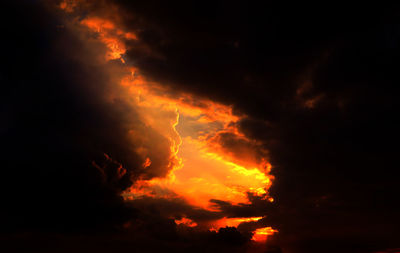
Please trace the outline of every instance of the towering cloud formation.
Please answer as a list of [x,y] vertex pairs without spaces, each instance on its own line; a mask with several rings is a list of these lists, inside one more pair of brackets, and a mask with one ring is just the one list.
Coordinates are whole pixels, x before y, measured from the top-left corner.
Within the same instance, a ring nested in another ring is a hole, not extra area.
[[[113,74],[110,87],[111,94],[106,95],[113,101],[122,101],[137,112],[135,125],[127,125],[128,133],[136,148],[130,150],[143,158],[142,171],[131,177],[134,184],[122,194],[128,202],[146,196],[171,200],[182,198],[198,208],[204,208],[214,212],[223,212],[214,218],[227,216],[222,209],[212,210],[211,198],[236,204],[250,202],[249,195],[259,197],[268,204],[273,200],[267,194],[273,177],[269,175],[271,167],[267,160],[267,152],[259,142],[248,138],[239,130],[237,122],[246,115],[234,115],[231,106],[224,105],[195,94],[173,89],[167,85],[155,81],[141,74],[141,69],[137,67],[133,60],[125,55],[127,49],[137,48],[136,43],[142,43],[135,30],[125,26],[120,19],[118,7],[112,4],[96,6],[89,3],[79,2],[63,2],[58,6],[67,13],[67,19],[84,41],[91,41],[90,36],[94,36],[94,40],[104,45],[106,49],[104,60],[120,62],[118,75]],[[221,222],[217,221],[214,225],[208,221],[204,225],[199,219],[193,222],[201,227],[218,228]],[[139,127],[145,125],[166,140],[165,145],[160,145],[160,139],[147,129]],[[176,211],[169,216],[180,220],[182,216],[191,215]],[[79,8],[86,10],[86,15],[79,14]],[[113,6],[112,11],[107,11],[107,6]],[[113,72],[119,67],[115,66]]]
[[[268,3],[232,1],[82,1],[38,4],[27,1],[6,6],[13,20],[2,17],[4,57],[1,72],[3,87],[1,106],[1,159],[4,182],[1,191],[4,207],[1,211],[2,232],[53,231],[85,232],[89,248],[98,252],[135,250],[144,251],[233,251],[260,250],[270,252],[395,252],[398,247],[399,224],[396,179],[396,150],[392,146],[399,140],[395,86],[399,80],[396,70],[399,55],[398,6],[352,5],[340,6],[336,3],[320,5]],[[259,237],[273,232],[279,230],[278,236],[260,248],[248,242],[256,230]],[[73,237],[61,236],[56,243],[73,242],[71,247],[81,248],[82,242]],[[97,242],[111,239],[121,243],[105,243],[106,247],[97,247]],[[93,236],[93,230],[110,233]],[[43,243],[44,236],[32,239]],[[20,242],[17,235],[10,242]],[[226,225],[238,227],[218,229]]]
[[[2,20],[5,41],[1,42],[5,49],[1,73],[3,86],[2,99],[2,143],[1,147],[3,180],[1,193],[4,204],[1,217],[3,230],[36,228],[49,229],[74,230],[100,228],[123,222],[126,215],[122,200],[117,194],[130,185],[130,177],[140,171],[141,161],[139,156],[132,152],[133,146],[127,134],[127,127],[131,125],[140,126],[140,122],[134,109],[126,106],[124,101],[108,101],[103,92],[109,88],[109,76],[101,62],[88,64],[87,58],[92,57],[96,59],[97,52],[82,44],[58,19],[54,18],[43,7],[33,3],[23,2],[18,4],[6,5],[12,21]],[[103,50],[98,45],[92,44],[98,50]]]

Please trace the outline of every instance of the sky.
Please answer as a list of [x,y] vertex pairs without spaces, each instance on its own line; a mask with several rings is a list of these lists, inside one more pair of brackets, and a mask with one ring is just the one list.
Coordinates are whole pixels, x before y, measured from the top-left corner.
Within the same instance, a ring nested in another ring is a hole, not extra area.
[[397,73],[400,53],[400,9],[398,5],[341,3],[330,1],[322,3],[289,3],[266,1],[233,1],[22,0],[3,2],[1,19],[2,45],[0,117],[1,196],[0,221],[0,243],[5,252],[179,252],[314,253],[400,253],[400,233],[397,147],[399,131],[397,87],[400,80]]

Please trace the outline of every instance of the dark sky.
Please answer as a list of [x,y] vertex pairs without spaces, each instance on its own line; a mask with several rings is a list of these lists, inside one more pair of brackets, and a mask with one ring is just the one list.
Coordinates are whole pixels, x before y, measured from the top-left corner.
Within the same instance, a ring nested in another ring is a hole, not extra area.
[[[110,75],[105,69],[117,69],[116,62],[87,64],[86,58],[96,58],[97,52],[87,47],[68,27],[65,17],[48,2],[22,0],[2,3],[1,26],[2,61],[0,71],[0,157],[1,170],[0,247],[10,252],[246,252],[248,238],[233,228],[212,233],[187,230],[182,235],[173,220],[168,219],[170,213],[180,212],[201,220],[222,215],[231,217],[267,215],[261,222],[277,228],[279,232],[269,249],[265,247],[261,252],[310,253],[353,253],[400,252],[400,212],[398,180],[399,104],[397,89],[400,79],[398,73],[400,54],[400,9],[397,5],[324,2],[318,4],[271,1],[130,1],[126,0],[85,2],[92,13],[104,13],[109,5],[115,7],[119,24],[138,35],[139,40],[128,43],[125,61],[135,66],[147,77],[170,88],[233,106],[235,114],[248,115],[236,124],[249,139],[256,140],[266,150],[273,166],[272,174],[276,177],[270,192],[275,199],[273,207],[249,194],[249,205],[235,205],[215,199],[211,202],[222,210],[222,214],[198,210],[180,200],[168,201],[145,198],[133,204],[124,202],[120,195],[139,176],[152,177],[164,175],[165,171],[141,171],[141,161],[132,150],[132,144],[125,133],[127,127],[142,131],[159,143],[154,153],[164,156],[165,142],[157,133],[143,127],[134,108],[129,108],[124,102],[108,104],[102,95],[109,89]],[[120,177],[118,168],[123,165],[127,173]],[[123,229],[127,221],[135,224],[128,230]],[[228,134],[224,142],[233,143]]]

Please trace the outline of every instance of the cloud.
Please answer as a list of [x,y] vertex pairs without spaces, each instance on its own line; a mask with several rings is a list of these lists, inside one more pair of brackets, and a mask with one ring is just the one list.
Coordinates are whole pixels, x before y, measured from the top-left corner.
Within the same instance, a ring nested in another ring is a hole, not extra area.
[[[121,75],[118,60],[106,62],[98,55],[106,55],[108,48],[98,43],[82,44],[79,36],[71,31],[66,23],[37,5],[27,1],[7,5],[8,18],[2,15],[3,51],[1,74],[1,158],[3,182],[0,189],[3,206],[0,213],[2,231],[20,230],[75,231],[114,231],[133,220],[132,234],[136,245],[127,247],[152,250],[181,248],[192,251],[230,249],[244,250],[240,245],[231,246],[217,243],[199,247],[203,242],[216,237],[224,241],[240,241],[237,231],[231,228],[221,230],[218,236],[211,232],[188,232],[189,242],[178,235],[170,215],[186,216],[197,222],[222,217],[267,216],[260,221],[241,224],[237,229],[253,231],[259,224],[276,226],[279,231],[277,243],[283,252],[376,252],[398,247],[398,222],[397,151],[393,148],[399,141],[398,102],[397,98],[399,43],[397,6],[351,5],[342,6],[336,3],[320,5],[269,3],[216,2],[145,1],[121,1],[84,2],[97,14],[101,13],[136,35],[138,40],[126,40],[125,61],[139,69],[149,80],[164,84],[174,91],[185,92],[233,106],[236,115],[247,115],[236,123],[243,137],[221,132],[214,138],[215,144],[239,158],[243,148],[267,152],[275,179],[271,189],[275,207],[259,197],[249,194],[250,204],[235,204],[220,200],[211,200],[220,212],[197,209],[180,199],[163,199],[145,198],[137,200],[134,205],[123,201],[120,195],[135,179],[165,176],[171,169],[171,140],[149,126],[132,101],[126,98],[122,88],[108,85]],[[150,167],[142,168],[147,158],[151,160]],[[92,248],[100,241],[99,237],[93,239]],[[152,237],[158,228],[163,228],[156,237]],[[253,160],[258,160],[260,155],[256,153]]]
[[248,198],[250,201],[250,203],[244,203],[234,204],[224,201],[215,199],[211,199],[210,202],[214,208],[216,208],[222,212],[227,217],[233,218],[238,217],[257,217],[266,215],[271,208],[272,204],[265,200],[264,196],[258,196],[252,193],[247,193]]
[[[79,31],[71,30],[71,24],[51,13],[41,4],[26,2],[15,4],[7,4],[11,19],[3,23],[12,22],[13,26],[4,26],[5,39],[2,44],[6,50],[4,55],[1,73],[2,83],[1,120],[1,159],[4,182],[1,187],[1,195],[5,206],[1,212],[2,229],[7,230],[31,229],[64,231],[68,230],[105,229],[120,225],[133,214],[132,210],[125,205],[120,194],[138,178],[164,177],[171,169],[171,159],[170,140],[147,125],[136,109],[134,104],[124,93],[123,88],[113,84],[122,71],[118,61],[107,62],[98,57],[107,51],[101,44],[87,38]],[[152,159],[151,170],[146,170],[142,165],[147,157]]]
[[[279,226],[283,244],[292,252],[326,252],[326,243],[338,245],[332,252],[357,251],[363,250],[368,252],[394,244],[398,221],[395,215],[399,207],[396,202],[396,160],[392,146],[399,140],[398,123],[395,117],[398,106],[395,89],[398,78],[395,69],[398,53],[398,26],[392,23],[399,18],[393,11],[396,7],[368,5],[340,5],[333,2],[328,9],[321,5],[294,5],[289,7],[279,3],[205,2],[198,3],[160,2],[133,3],[119,0],[117,5],[124,9],[125,24],[135,30],[140,23],[141,30],[137,30],[141,45],[133,45],[127,49],[127,56],[147,77],[175,88],[233,105],[234,111],[248,116],[237,123],[247,139],[255,140],[269,154],[275,178],[271,191],[278,209],[266,212],[272,224]],[[247,145],[221,133],[217,143],[235,150],[235,144],[240,142],[240,149]],[[214,201],[220,208],[233,209],[230,204]],[[316,240],[327,242],[319,244]]]

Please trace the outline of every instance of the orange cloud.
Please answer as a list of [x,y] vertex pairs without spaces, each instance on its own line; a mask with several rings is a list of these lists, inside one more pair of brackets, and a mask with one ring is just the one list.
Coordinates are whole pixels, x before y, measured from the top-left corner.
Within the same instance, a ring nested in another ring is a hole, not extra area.
[[240,223],[245,222],[254,222],[259,220],[263,218],[264,217],[256,217],[238,218],[227,218],[225,217],[221,219],[217,221],[218,222],[213,225],[216,226],[212,228],[216,229],[220,229],[219,228],[228,226],[231,227],[237,227]]
[[262,241],[266,241],[269,235],[273,235],[273,234],[278,232],[278,230],[273,229],[270,227],[264,227],[255,230],[253,235],[252,240],[261,242]]
[[182,224],[189,227],[196,227],[197,225],[197,223],[188,218],[184,217],[180,218],[182,219],[177,219],[176,218],[175,223],[178,225]]
[[106,56],[106,60],[111,60],[120,59],[124,64],[125,60],[121,57],[126,53],[126,48],[125,44],[121,39],[131,40],[135,40],[137,39],[136,35],[130,32],[126,32],[120,29],[116,28],[115,24],[108,20],[102,18],[96,17],[89,17],[82,20],[81,23],[92,31],[97,33],[101,42],[103,42],[108,49]]
[[[272,183],[273,178],[269,173],[272,165],[267,161],[267,153],[256,141],[248,139],[235,125],[243,116],[234,115],[232,106],[215,102],[205,98],[174,90],[164,85],[150,81],[134,66],[129,66],[122,57],[127,51],[126,40],[138,40],[137,36],[132,32],[121,29],[116,22],[102,17],[90,15],[80,21],[79,25],[88,29],[108,49],[104,57],[107,61],[119,59],[122,63],[120,67],[120,72],[124,73],[115,85],[116,89],[110,100],[115,101],[123,99],[126,105],[132,107],[141,122],[134,126],[127,126],[130,140],[137,145],[133,151],[143,159],[142,168],[145,176],[136,178],[132,187],[122,194],[126,200],[137,198],[141,196],[151,196],[159,198],[172,198],[178,195],[193,205],[215,211],[210,204],[209,199],[217,199],[234,203],[249,203],[247,192],[250,192],[265,199],[273,199],[268,196],[268,190]],[[237,226],[240,222],[255,221],[261,217],[246,218],[224,219],[215,222],[211,227],[230,226]],[[182,218],[174,222],[191,226],[196,226],[194,222],[187,218]],[[69,12],[73,10],[72,6],[64,3],[59,7]],[[270,233],[272,230],[259,230],[256,234]]]

